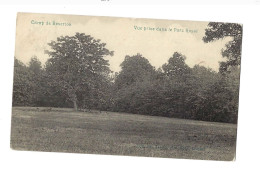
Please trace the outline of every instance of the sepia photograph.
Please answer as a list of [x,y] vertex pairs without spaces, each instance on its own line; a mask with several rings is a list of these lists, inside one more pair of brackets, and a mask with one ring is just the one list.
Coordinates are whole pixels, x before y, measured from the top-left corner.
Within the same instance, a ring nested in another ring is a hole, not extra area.
[[237,129],[242,39],[242,24],[221,22],[172,20],[71,15],[24,13],[17,13],[14,65],[12,107],[11,134],[10,145],[13,150],[77,153],[130,156],[229,161],[234,161],[236,157]]

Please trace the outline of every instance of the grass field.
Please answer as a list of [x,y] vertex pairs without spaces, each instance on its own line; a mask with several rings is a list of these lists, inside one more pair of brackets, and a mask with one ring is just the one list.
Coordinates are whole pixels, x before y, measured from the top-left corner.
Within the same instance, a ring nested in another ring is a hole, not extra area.
[[218,160],[233,160],[235,156],[236,140],[236,131],[237,129],[235,124],[217,123],[189,120],[149,116],[110,112],[106,113],[82,112],[76,112],[71,109],[55,109],[22,107],[13,107],[12,114],[11,148],[18,150],[25,150],[63,152],[122,155],[160,157]]

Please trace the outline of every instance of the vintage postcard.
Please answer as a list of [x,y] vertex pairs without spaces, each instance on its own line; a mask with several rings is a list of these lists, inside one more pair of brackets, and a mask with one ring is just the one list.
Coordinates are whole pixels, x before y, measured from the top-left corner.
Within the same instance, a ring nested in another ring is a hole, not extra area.
[[242,41],[242,25],[237,23],[208,22],[110,17],[81,16],[71,15],[17,13],[16,41],[14,63],[13,99],[11,137],[11,148],[17,150],[117,155],[193,159],[230,161],[235,160],[238,110],[240,69]]

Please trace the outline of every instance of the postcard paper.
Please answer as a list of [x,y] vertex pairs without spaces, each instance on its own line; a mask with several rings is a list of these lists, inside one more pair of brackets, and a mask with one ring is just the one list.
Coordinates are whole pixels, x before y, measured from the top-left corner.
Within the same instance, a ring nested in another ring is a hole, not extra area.
[[191,159],[214,160],[230,161],[235,160],[239,90],[240,67],[242,39],[242,25],[235,23],[188,21],[131,18],[84,16],[48,14],[17,13],[17,22],[14,67],[13,98],[11,136],[11,148],[17,150],[117,155]]

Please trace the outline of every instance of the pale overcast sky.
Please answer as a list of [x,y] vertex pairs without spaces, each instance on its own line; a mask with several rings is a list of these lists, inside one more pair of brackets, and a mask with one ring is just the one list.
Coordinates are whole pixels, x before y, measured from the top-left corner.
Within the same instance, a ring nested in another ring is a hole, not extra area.
[[[134,55],[139,53],[149,60],[151,64],[157,68],[163,65],[172,56],[174,52],[179,52],[183,54],[187,57],[186,62],[191,68],[196,64],[200,63],[217,71],[219,66],[219,61],[223,60],[221,54],[221,50],[230,39],[228,38],[207,44],[202,41],[205,31],[208,22],[179,21],[167,20],[138,19],[130,18],[97,17],[60,15],[34,14],[23,14],[18,14],[16,36],[16,43],[15,54],[16,58],[27,64],[32,56],[37,56],[43,64],[49,57],[48,55],[44,54],[44,51],[49,49],[48,43],[60,36],[73,35],[77,32],[84,33],[98,39],[107,44],[106,48],[114,52],[114,56],[108,57],[111,70],[116,72],[120,71],[120,64],[126,55]],[[53,25],[53,21],[61,23],[68,23],[72,26],[62,26],[46,25],[47,20]],[[148,30],[136,30],[134,26],[143,27],[147,27],[154,28],[154,31]],[[157,28],[173,29],[171,31],[156,31]],[[185,29],[195,30],[195,33],[187,33]],[[43,25],[34,23],[43,21]],[[178,30],[184,30],[184,32],[175,32]]]

